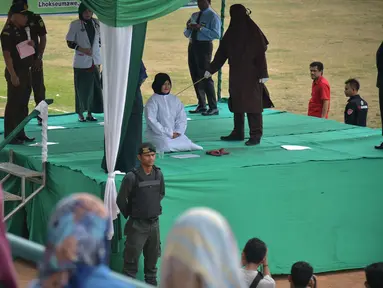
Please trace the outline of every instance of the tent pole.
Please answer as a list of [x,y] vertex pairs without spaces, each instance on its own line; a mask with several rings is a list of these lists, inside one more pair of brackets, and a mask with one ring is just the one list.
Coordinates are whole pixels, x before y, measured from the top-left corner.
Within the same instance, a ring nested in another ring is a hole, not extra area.
[[[222,0],[221,3],[221,38],[219,39],[222,39],[224,32],[224,26],[225,12],[226,0]],[[222,100],[221,99],[222,81],[222,71],[221,68],[218,72],[218,76],[217,91],[218,101]]]

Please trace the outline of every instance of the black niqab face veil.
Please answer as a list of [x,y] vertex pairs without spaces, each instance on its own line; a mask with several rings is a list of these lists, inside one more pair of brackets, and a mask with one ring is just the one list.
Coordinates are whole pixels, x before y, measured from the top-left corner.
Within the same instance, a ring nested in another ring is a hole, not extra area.
[[166,93],[166,94],[162,92],[162,86],[166,83],[164,82],[169,81],[170,85],[172,84],[171,80],[168,74],[162,73],[158,73],[155,77],[154,81],[152,84],[152,88],[154,92],[155,93],[161,95],[166,95],[170,93]]
[[235,24],[233,25],[239,24],[245,22],[249,17],[249,15],[251,12],[241,4],[235,4],[230,7],[230,14],[231,20],[230,24]]

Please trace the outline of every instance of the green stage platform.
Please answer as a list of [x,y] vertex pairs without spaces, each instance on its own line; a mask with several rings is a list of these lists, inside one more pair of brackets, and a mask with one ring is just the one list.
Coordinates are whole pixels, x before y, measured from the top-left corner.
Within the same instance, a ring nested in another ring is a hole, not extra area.
[[[313,264],[316,272],[332,271],[363,267],[368,264],[383,259],[383,231],[381,227],[383,197],[381,180],[383,168],[383,152],[372,148],[382,140],[378,130],[345,125],[341,123],[271,110],[264,111],[264,137],[260,146],[246,147],[243,142],[235,143],[226,143],[219,140],[219,136],[228,134],[232,128],[232,116],[225,103],[220,103],[220,117],[189,116],[188,136],[206,150],[224,148],[229,151],[230,155],[219,157],[205,155],[205,151],[191,152],[202,157],[185,159],[176,159],[169,154],[157,161],[165,176],[166,184],[166,196],[163,202],[163,214],[161,218],[162,245],[164,246],[167,234],[177,216],[185,210],[194,206],[207,206],[217,209],[228,219],[238,240],[239,248],[243,247],[248,238],[260,237],[269,245],[269,263],[274,274],[288,274],[294,261],[305,260]],[[40,243],[44,242],[47,219],[58,200],[74,192],[88,192],[101,197],[107,177],[100,168],[103,154],[103,126],[98,123],[79,123],[75,114],[49,117],[49,126],[63,126],[67,129],[49,130],[48,141],[59,143],[49,146],[48,185],[24,210],[17,213],[10,221],[10,232],[20,234],[26,215],[31,240]],[[40,147],[18,146],[6,146],[15,150],[17,164],[36,169],[41,168],[41,151]],[[123,239],[113,246],[112,268],[121,270]],[[40,129],[33,120],[27,127],[28,135],[40,138]],[[313,149],[301,151],[286,151],[280,145],[303,145]],[[6,185],[5,190],[19,191],[19,184],[15,180]],[[0,153],[1,161],[7,161],[8,155],[6,150]],[[119,187],[123,176],[119,175],[116,182]],[[103,121],[102,115],[96,115],[99,119]]]

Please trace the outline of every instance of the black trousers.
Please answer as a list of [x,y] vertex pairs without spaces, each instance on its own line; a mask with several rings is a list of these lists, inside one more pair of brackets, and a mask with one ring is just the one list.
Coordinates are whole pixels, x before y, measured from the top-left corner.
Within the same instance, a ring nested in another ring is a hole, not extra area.
[[144,266],[145,282],[155,286],[157,285],[157,262],[160,255],[160,241],[159,220],[143,220],[130,218],[126,224],[125,229],[126,238],[124,254],[124,262],[123,273],[130,277],[135,278],[138,271],[138,265],[140,256],[143,251],[144,258]]
[[[193,83],[194,83],[203,78],[205,72],[208,68],[211,62],[212,58],[213,44],[209,41],[198,41],[194,40],[193,42],[190,42],[188,49],[188,62],[190,73]],[[206,96],[209,105],[209,109],[216,109],[217,107],[216,92],[215,94],[214,82],[211,77],[209,79],[205,79],[196,85],[194,86],[198,101],[198,107],[206,107]]]
[[382,131],[382,136],[383,134],[383,87],[380,87],[379,90],[379,96],[380,112],[381,117]]
[[37,105],[43,100],[45,100],[45,96],[46,90],[44,82],[44,78],[43,69],[39,71],[37,71],[32,68],[30,73],[31,77],[31,85],[29,94],[31,94],[31,93],[33,89],[33,93],[36,106]]
[[[254,139],[261,140],[263,132],[263,120],[262,113],[246,113],[247,115],[248,122],[250,133],[250,138]],[[244,121],[245,113],[234,113],[234,128],[233,132],[235,135],[239,135],[240,137],[244,138]]]
[[[4,114],[4,138],[8,136],[28,115],[28,104],[30,96],[30,85],[31,87],[30,78],[30,72],[29,68],[25,68],[20,70],[16,71],[20,83],[17,87],[12,84],[11,80],[11,76],[6,68],[5,71],[5,78],[7,82],[7,101]],[[25,136],[24,128],[18,133],[17,137],[20,138]]]

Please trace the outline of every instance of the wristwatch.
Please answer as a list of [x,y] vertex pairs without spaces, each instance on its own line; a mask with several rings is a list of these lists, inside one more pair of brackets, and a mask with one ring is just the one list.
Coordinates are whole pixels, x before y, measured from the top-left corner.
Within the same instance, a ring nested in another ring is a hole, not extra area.
[[44,59],[43,58],[43,55],[42,54],[38,54],[38,57],[36,57],[40,60]]

